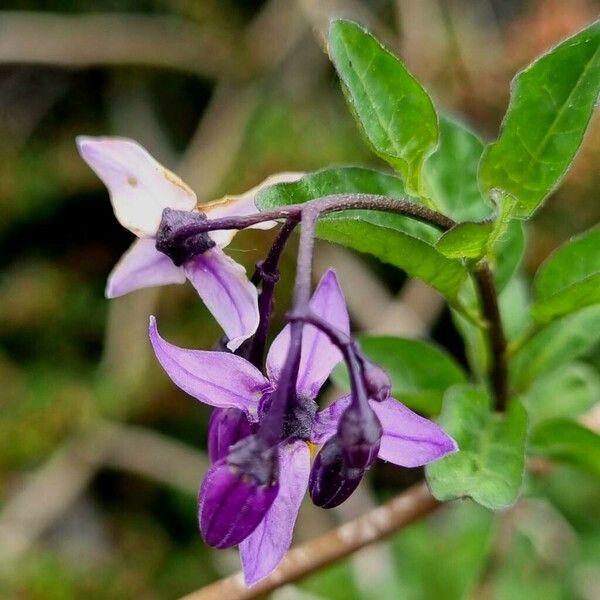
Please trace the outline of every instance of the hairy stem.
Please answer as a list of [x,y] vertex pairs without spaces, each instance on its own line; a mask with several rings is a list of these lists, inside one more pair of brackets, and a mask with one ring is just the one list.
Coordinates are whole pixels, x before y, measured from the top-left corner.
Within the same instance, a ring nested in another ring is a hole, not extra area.
[[252,282],[262,281],[261,291],[258,299],[259,315],[259,324],[253,338],[248,357],[249,361],[259,368],[262,368],[267,337],[274,305],[274,290],[279,277],[279,259],[292,232],[297,225],[297,221],[288,219],[281,228],[265,260],[257,263],[256,271]]
[[497,410],[504,411],[508,400],[508,371],[506,359],[507,344],[504,332],[498,302],[498,298],[492,271],[487,263],[483,262],[476,270],[474,274],[482,305],[483,313],[488,325],[487,333],[491,354],[490,379]]
[[455,221],[440,213],[415,202],[400,198],[396,198],[378,195],[360,194],[336,194],[314,199],[305,203],[290,205],[273,210],[244,216],[235,216],[203,221],[187,226],[182,235],[188,236],[218,230],[243,229],[267,221],[282,219],[291,219],[300,221],[304,212],[309,209],[314,210],[319,214],[323,214],[358,209],[392,213],[408,216],[446,231],[456,225]]
[[288,320],[291,322],[301,321],[311,325],[323,332],[340,351],[343,356],[348,368],[353,400],[361,410],[370,410],[368,403],[368,396],[365,387],[363,373],[363,361],[360,356],[359,350],[353,339],[340,330],[333,326],[324,319],[310,311],[303,313],[293,313],[288,315]]

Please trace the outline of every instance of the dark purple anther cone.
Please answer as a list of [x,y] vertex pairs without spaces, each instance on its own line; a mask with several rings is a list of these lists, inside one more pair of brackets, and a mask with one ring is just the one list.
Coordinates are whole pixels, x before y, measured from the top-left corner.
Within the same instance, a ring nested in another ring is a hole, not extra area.
[[207,220],[206,215],[200,212],[182,211],[166,208],[162,212],[162,217],[156,237],[156,249],[169,257],[175,265],[179,266],[194,257],[203,254],[208,250],[216,245],[209,236],[208,233],[193,233],[194,225],[201,224]]
[[332,508],[341,504],[352,494],[359,484],[366,470],[347,467],[345,462],[344,455],[336,435],[327,441],[316,456],[310,473],[309,484],[309,493],[314,504],[322,508]]
[[363,373],[363,377],[368,397],[373,400],[380,402],[386,401],[389,397],[391,392],[391,381],[386,371],[379,366],[364,359]]
[[221,549],[237,545],[250,535],[262,520],[278,494],[279,488],[277,480],[277,455],[276,448],[266,448],[256,436],[250,436],[243,439],[233,446],[227,458],[220,460],[209,469],[199,492],[199,518],[200,528],[203,538],[208,545]]
[[348,467],[360,469],[367,469],[374,463],[377,458],[383,431],[380,421],[372,409],[368,406],[361,408],[351,405],[342,415],[338,424],[337,437],[344,456],[345,463]]
[[218,408],[212,411],[208,427],[208,449],[210,460],[214,463],[227,457],[231,446],[252,433],[252,427],[245,414],[242,410],[234,408],[228,408],[224,409]]

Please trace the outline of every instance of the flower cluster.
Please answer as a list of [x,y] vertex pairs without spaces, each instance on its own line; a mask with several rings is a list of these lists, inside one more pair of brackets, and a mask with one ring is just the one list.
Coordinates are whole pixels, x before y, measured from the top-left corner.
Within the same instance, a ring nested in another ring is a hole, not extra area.
[[[383,370],[367,361],[350,335],[350,324],[345,299],[334,270],[325,273],[306,306],[295,306],[284,329],[276,337],[268,350],[263,374],[262,359],[250,361],[240,344],[254,335],[260,322],[270,318],[269,311],[259,311],[258,293],[241,268],[221,251],[232,239],[231,231],[203,231],[202,223],[217,216],[245,216],[257,212],[253,200],[256,189],[236,198],[197,206],[195,195],[175,176],[159,165],[145,150],[131,140],[79,138],[80,153],[108,187],[118,220],[140,238],[113,270],[106,290],[110,298],[144,286],[190,281],[225,331],[230,352],[184,349],[161,338],[154,317],[150,318],[149,336],[156,357],[174,383],[192,397],[214,408],[209,425],[208,444],[211,464],[199,491],[199,521],[205,543],[220,549],[238,545],[248,586],[269,574],[278,565],[290,545],[299,507],[307,489],[314,504],[326,508],[335,507],[348,498],[377,458],[409,468],[424,465],[456,450],[456,443],[434,423],[418,415],[390,396],[391,382]],[[326,407],[318,409],[317,397],[333,368],[344,359],[348,366],[353,391]],[[310,452],[320,446],[311,467]],[[287,174],[277,178],[292,179],[299,175]],[[275,226],[273,221],[258,224],[263,227]]]

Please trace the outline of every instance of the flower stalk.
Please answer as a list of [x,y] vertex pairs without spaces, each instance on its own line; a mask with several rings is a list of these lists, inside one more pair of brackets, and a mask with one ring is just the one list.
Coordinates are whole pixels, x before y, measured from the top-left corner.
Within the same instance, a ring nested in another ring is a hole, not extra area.
[[256,283],[261,282],[261,289],[258,300],[259,316],[259,323],[250,348],[248,358],[251,363],[260,368],[263,362],[267,338],[274,305],[274,292],[275,286],[279,279],[279,262],[284,249],[291,234],[297,225],[297,221],[289,218],[280,229],[270,250],[265,260],[257,263],[255,274],[252,279]]

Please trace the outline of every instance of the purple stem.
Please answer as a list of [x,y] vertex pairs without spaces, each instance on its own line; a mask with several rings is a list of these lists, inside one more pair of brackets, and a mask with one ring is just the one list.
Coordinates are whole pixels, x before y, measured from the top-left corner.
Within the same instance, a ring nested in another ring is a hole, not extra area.
[[364,363],[359,350],[356,344],[352,338],[309,310],[305,313],[295,312],[288,315],[288,320],[293,323],[297,321],[301,321],[309,324],[321,330],[340,351],[343,356],[348,368],[352,393],[352,404],[362,412],[371,410],[368,401],[368,395],[366,391],[363,374]]
[[297,221],[288,219],[281,228],[265,260],[257,263],[253,282],[258,283],[254,280],[262,281],[261,291],[258,299],[259,315],[259,324],[253,339],[248,358],[257,368],[262,368],[267,337],[274,305],[274,290],[279,277],[279,270],[278,266],[281,255],[292,232],[297,225]]
[[[290,342],[285,363],[280,374],[278,386],[273,395],[270,409],[261,422],[257,433],[268,446],[275,445],[282,439],[284,418],[288,410],[296,400],[296,386],[301,356],[302,336],[304,324],[301,320],[290,323]],[[295,312],[304,313],[308,312],[310,297],[315,228],[319,213],[318,209],[307,204],[301,214],[301,228],[297,260],[296,279],[293,303]]]
[[310,208],[319,214],[323,214],[357,209],[366,210],[372,210],[404,215],[434,226],[445,231],[455,226],[456,222],[443,214],[428,208],[420,204],[400,198],[394,198],[380,195],[358,194],[336,194],[314,199],[305,203],[291,205],[270,211],[239,217],[225,217],[218,219],[202,221],[186,226],[185,232],[186,236],[217,230],[243,229],[262,222],[280,219],[292,219],[296,221],[300,221],[305,210]]

